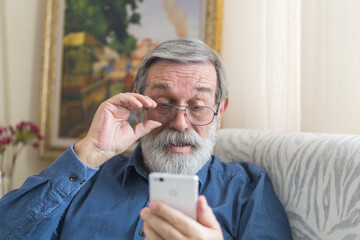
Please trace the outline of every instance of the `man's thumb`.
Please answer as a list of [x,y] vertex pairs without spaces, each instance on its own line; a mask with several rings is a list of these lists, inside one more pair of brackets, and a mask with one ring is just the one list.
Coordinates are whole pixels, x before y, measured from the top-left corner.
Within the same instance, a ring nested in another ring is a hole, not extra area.
[[134,132],[136,140],[140,138],[151,131],[152,130],[156,128],[161,126],[162,125],[160,122],[149,120],[146,121],[141,123],[138,123],[134,128]]
[[197,214],[198,222],[203,225],[210,228],[215,229],[216,229],[220,228],[219,223],[218,223],[214,214],[212,210],[208,204],[206,198],[203,196],[199,196],[197,208]]

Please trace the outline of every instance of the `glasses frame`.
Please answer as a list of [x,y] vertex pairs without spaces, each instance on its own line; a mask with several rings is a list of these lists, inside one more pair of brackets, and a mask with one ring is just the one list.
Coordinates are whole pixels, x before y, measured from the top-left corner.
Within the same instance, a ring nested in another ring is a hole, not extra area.
[[[215,112],[211,107],[202,105],[196,105],[180,106],[172,104],[164,103],[156,103],[159,104],[173,107],[176,110],[173,116],[170,120],[166,122],[161,122],[164,124],[166,124],[170,122],[176,117],[178,112],[183,110],[185,117],[190,124],[194,126],[204,126],[208,125],[212,123],[214,119],[218,114],[220,106],[220,102],[218,102],[217,105],[217,109]],[[186,113],[186,109],[190,108],[188,107],[193,107],[196,106],[205,107],[209,109],[213,112],[213,116],[211,121],[209,123],[205,124],[193,124],[189,119]],[[145,109],[147,111],[152,110],[148,108],[142,108]],[[185,109],[180,109],[183,108]]]

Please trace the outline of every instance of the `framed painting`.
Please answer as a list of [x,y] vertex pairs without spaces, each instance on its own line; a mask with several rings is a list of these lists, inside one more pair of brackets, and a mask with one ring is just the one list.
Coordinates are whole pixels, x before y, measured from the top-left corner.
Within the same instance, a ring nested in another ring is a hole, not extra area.
[[[85,136],[98,105],[103,101],[115,94],[122,92],[132,91],[132,84],[141,61],[147,52],[163,41],[182,37],[199,38],[220,54],[222,24],[223,0],[156,0],[129,0],[125,1],[113,0],[47,0],[44,33],[43,64],[41,99],[41,131],[45,137],[40,146],[40,156],[44,158],[55,159],[67,148],[81,138]],[[130,117],[129,122],[136,125],[134,118]]]

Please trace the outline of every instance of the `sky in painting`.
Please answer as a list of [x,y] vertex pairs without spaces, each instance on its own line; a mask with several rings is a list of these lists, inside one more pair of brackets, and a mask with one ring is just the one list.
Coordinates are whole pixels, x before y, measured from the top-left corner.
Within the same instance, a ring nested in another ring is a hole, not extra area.
[[[178,25],[179,31],[182,32],[186,32],[188,37],[202,39],[204,35],[200,31],[205,21],[204,18],[204,10],[205,0],[143,0],[143,3],[140,3],[137,10],[141,15],[141,21],[140,25],[130,25],[127,31],[138,39],[140,43],[143,38],[151,38],[154,42],[158,43],[178,37],[175,25]],[[188,26],[185,30],[183,27],[185,21],[186,18],[188,22]]]

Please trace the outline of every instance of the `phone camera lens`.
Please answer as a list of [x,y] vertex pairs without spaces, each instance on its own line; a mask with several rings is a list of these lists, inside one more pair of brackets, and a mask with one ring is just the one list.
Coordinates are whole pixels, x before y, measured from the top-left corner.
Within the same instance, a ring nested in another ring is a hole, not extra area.
[[162,182],[165,180],[162,178],[159,179],[161,183]]

